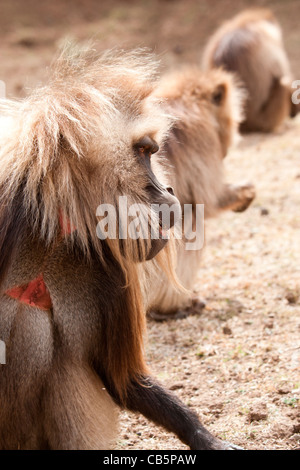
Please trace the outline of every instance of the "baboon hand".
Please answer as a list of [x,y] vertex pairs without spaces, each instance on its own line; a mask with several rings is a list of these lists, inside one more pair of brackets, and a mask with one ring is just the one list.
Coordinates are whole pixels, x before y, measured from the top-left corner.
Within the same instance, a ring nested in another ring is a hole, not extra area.
[[250,183],[244,185],[238,186],[235,187],[236,195],[236,203],[232,210],[235,212],[242,212],[246,210],[254,199],[256,195],[256,193],[254,185]]

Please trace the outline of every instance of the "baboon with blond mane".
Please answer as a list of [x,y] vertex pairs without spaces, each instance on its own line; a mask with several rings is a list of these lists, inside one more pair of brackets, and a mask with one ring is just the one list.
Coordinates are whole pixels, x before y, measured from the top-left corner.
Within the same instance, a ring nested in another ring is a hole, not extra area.
[[241,130],[247,132],[252,131],[271,132],[289,116],[293,117],[300,111],[300,106],[293,103],[292,98],[293,91],[292,84],[293,80],[287,55],[283,43],[281,27],[272,12],[267,9],[245,10],[222,25],[209,40],[203,54],[203,64],[205,71],[214,67],[221,67],[236,74],[243,82],[248,93],[245,109],[245,117],[241,125]]
[[[256,194],[252,184],[238,185],[227,184],[224,178],[223,160],[236,137],[241,116],[241,110],[244,97],[243,91],[230,73],[221,70],[214,70],[204,73],[197,67],[186,67],[179,71],[170,73],[165,76],[155,89],[154,95],[163,100],[165,111],[175,116],[175,121],[162,149],[165,162],[171,172],[170,181],[181,204],[183,213],[184,205],[189,204],[192,208],[193,227],[196,227],[196,204],[204,204],[204,218],[214,217],[225,210],[232,210],[238,212],[246,210]],[[152,289],[146,288],[146,305],[153,318],[164,319],[165,315],[174,314],[178,317],[184,315],[200,302],[191,295],[199,268],[202,253],[201,249],[187,251],[184,239],[177,247],[177,275],[180,282],[188,291],[176,290],[172,284],[166,280],[162,283],[157,272],[152,279]]]
[[162,239],[124,237],[124,215],[119,213],[119,227],[123,236],[115,238],[98,230],[99,221],[96,216],[100,204],[109,204],[119,211],[118,198],[125,195],[130,203],[140,203],[144,208],[142,229],[149,230],[149,215],[161,234],[160,215],[153,212],[152,203],[179,204],[171,189],[159,182],[152,169],[150,159],[168,130],[169,121],[152,95],[156,65],[152,57],[138,51],[130,53],[106,53],[101,56],[88,50],[67,49],[53,65],[49,84],[35,91],[24,101],[2,101],[0,107],[3,124],[0,137],[0,286],[0,339],[6,343],[6,365],[1,366],[0,385],[0,449],[107,449],[113,444],[117,423],[118,406],[139,412],[176,435],[192,449],[230,449],[235,447],[212,436],[200,423],[196,415],[152,378],[145,363],[143,341],[145,317],[138,275],[140,267],[156,255],[163,256],[166,241]]

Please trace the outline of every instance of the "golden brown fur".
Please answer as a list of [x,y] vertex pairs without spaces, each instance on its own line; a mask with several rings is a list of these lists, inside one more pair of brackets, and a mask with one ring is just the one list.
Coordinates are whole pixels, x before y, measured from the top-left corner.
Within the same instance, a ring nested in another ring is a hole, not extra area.
[[[79,51],[72,49],[63,53],[54,65],[48,85],[32,93],[25,101],[1,101],[0,175],[0,339],[6,343],[6,364],[0,368],[0,449],[107,449],[112,445],[117,427],[117,405],[143,414],[176,435],[192,449],[225,449],[233,447],[213,437],[201,424],[196,415],[150,376],[144,359],[143,342],[145,319],[139,278],[141,269],[164,245],[163,240],[99,239],[96,234],[97,219],[96,210],[100,203],[110,204],[118,210],[118,196],[127,195],[129,202],[144,203],[142,225],[148,229],[150,214],[158,228],[160,221],[150,203],[179,204],[170,189],[161,185],[151,169],[150,158],[170,127],[168,119],[152,94],[157,62],[142,52],[98,55],[88,49]],[[21,290],[25,298],[11,294]],[[27,298],[29,287],[33,283],[34,289]],[[126,215],[120,214],[122,227]],[[165,267],[164,251],[160,256]]]
[[[156,64],[149,57],[147,62],[140,53],[128,55],[106,54],[98,58],[93,51],[77,52],[72,49],[56,60],[49,85],[37,90],[24,101],[2,101],[0,111],[6,127],[1,136],[0,160],[1,214],[1,251],[6,251],[1,255],[2,293],[8,287],[24,283],[37,275],[42,268],[47,285],[53,285],[52,295],[56,296],[57,284],[66,283],[66,295],[70,297],[83,281],[72,265],[68,273],[67,265],[75,247],[87,261],[93,256],[103,260],[103,247],[96,235],[96,208],[102,202],[116,204],[117,195],[125,194],[136,201],[146,201],[144,186],[145,175],[132,156],[132,143],[146,133],[160,141],[168,127],[168,121],[154,103],[145,100],[151,91]],[[120,395],[124,395],[129,380],[147,371],[143,356],[144,319],[135,264],[131,261],[136,250],[132,240],[124,245],[125,255],[120,253],[119,242],[109,239],[109,247],[122,269],[127,289],[128,316],[119,314],[119,321],[111,324],[111,340],[105,345],[111,378]],[[22,321],[30,317],[29,307],[19,305],[4,296],[1,310],[2,338],[13,345],[14,333],[29,328],[30,320]],[[17,361],[15,374],[28,375],[27,383],[31,384],[30,362],[35,369],[36,355],[16,358],[8,344],[8,365],[3,372],[9,371],[12,361]],[[50,359],[53,354],[51,324],[47,328],[47,350],[45,360],[45,374],[58,375]],[[76,230],[62,240],[58,214],[62,212]],[[85,385],[77,377],[78,395],[87,396],[90,387],[96,395],[102,395],[101,386]],[[38,352],[38,330],[34,329],[31,336],[24,335],[26,339]],[[12,320],[7,324],[3,319],[2,309],[8,303],[10,307]],[[123,328],[127,333],[127,343],[119,344],[117,330]],[[57,280],[46,279],[51,268],[57,270]],[[37,321],[47,322],[46,314],[36,312]],[[118,158],[123,160],[117,171],[114,163]],[[6,397],[2,403],[2,415],[5,408]],[[93,283],[91,279],[87,289],[92,290]],[[87,360],[79,354],[79,362]],[[34,249],[28,239],[34,239]],[[70,380],[70,388],[76,387]],[[35,269],[35,259],[39,260]]]
[[[96,208],[102,201],[116,205],[116,197],[124,192],[142,202],[146,198],[142,183],[145,176],[128,151],[134,141],[146,132],[159,139],[168,123],[153,105],[144,111],[144,99],[151,91],[151,84],[147,84],[147,76],[152,77],[152,71],[145,61],[138,65],[139,57],[119,57],[106,55],[97,60],[93,58],[93,51],[66,61],[64,55],[56,63],[51,82],[48,86],[35,91],[30,98],[22,102],[3,101],[1,111],[14,119],[10,134],[2,137],[0,179],[2,206],[8,214],[21,185],[24,196],[22,200],[23,208],[33,231],[39,231],[42,238],[51,246],[56,243],[60,229],[58,215],[61,211],[77,230],[64,238],[67,245],[76,245],[88,256],[91,244],[101,259],[102,247],[96,235]],[[126,258],[120,254],[118,241],[109,240],[111,250],[123,267],[126,278],[130,278],[131,309],[132,319],[137,325],[134,337],[135,353],[129,352],[131,359],[142,363],[137,367],[143,369],[140,348],[144,317],[139,318],[140,302],[136,288],[132,289],[136,266],[125,261],[134,258],[134,243],[128,238]],[[127,154],[128,158],[122,160],[122,171],[106,171],[119,156]],[[125,379],[121,372],[116,378],[123,388]],[[128,364],[129,368],[136,368],[137,364]],[[133,83],[128,84],[127,74]],[[110,188],[118,188],[113,193]],[[151,127],[149,120],[149,112],[151,116]],[[101,160],[98,156],[101,148]],[[135,125],[135,118],[140,122]],[[130,175],[130,188],[128,181]]]
[[[236,138],[238,126],[241,119],[241,110],[244,97],[243,91],[238,85],[231,74],[221,70],[213,70],[204,74],[198,67],[187,67],[182,70],[165,76],[155,91],[155,95],[164,100],[166,111],[175,115],[176,119],[163,151],[167,165],[173,173],[171,183],[183,209],[183,204],[204,204],[204,212],[205,218],[217,216],[222,210],[244,211],[254,198],[254,189],[252,185],[236,186],[227,184],[224,180],[223,169],[223,159]],[[173,313],[191,306],[192,300],[191,294],[177,290],[167,281],[162,283],[158,276],[153,282],[152,288],[147,290],[147,307],[164,314]],[[181,243],[178,248],[177,273],[178,279],[186,289],[192,290],[200,264],[201,250],[193,251],[186,251],[185,244]]]
[[214,67],[222,67],[237,74],[243,82],[248,92],[248,97],[245,110],[245,118],[241,125],[241,131],[256,131],[269,132],[279,126],[286,117],[295,115],[300,109],[291,102],[292,88],[291,90],[292,78],[289,61],[283,43],[282,32],[279,24],[272,12],[266,9],[253,9],[244,11],[222,25],[209,40],[203,54],[203,64],[205,71]]

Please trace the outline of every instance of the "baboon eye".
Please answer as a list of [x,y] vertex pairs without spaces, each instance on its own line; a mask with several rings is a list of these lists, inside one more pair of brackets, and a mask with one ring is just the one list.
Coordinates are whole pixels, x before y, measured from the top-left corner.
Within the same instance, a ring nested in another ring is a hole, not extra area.
[[150,158],[152,154],[158,152],[159,148],[158,144],[150,137],[146,136],[141,139],[135,144],[134,145],[135,152],[140,156],[146,156]]
[[222,84],[217,87],[212,96],[212,100],[215,105],[220,106],[222,103],[225,97],[226,91],[225,85],[222,85]]

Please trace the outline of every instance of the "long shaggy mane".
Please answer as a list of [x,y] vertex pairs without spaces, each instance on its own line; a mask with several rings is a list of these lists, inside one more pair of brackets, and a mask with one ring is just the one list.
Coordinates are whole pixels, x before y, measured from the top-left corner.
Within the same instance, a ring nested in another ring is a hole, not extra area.
[[[170,118],[161,111],[159,100],[150,96],[156,82],[157,64],[152,55],[143,50],[125,52],[112,51],[99,55],[91,46],[80,48],[67,44],[50,68],[48,84],[35,90],[24,100],[0,100],[0,274],[3,280],[11,259],[26,230],[43,240],[48,247],[62,241],[71,247],[77,246],[88,260],[91,253],[104,262],[103,245],[97,237],[96,228],[97,224],[96,209],[100,203],[112,204],[116,208],[118,196],[127,195],[130,202],[145,202],[145,175],[136,163],[132,150],[133,143],[145,135],[149,135],[161,143],[168,133]],[[107,328],[111,333],[111,338],[120,338],[119,331],[131,331],[126,344],[122,345],[122,362],[124,366],[120,370],[120,359],[115,353],[117,345],[112,341],[106,346],[112,381],[120,396],[124,395],[129,380],[146,372],[143,356],[144,308],[140,289],[138,264],[132,261],[136,256],[137,245],[135,241],[126,242],[121,253],[119,239],[107,241],[110,251],[121,268],[127,292],[124,298],[124,311],[117,312],[117,318],[109,316]],[[163,258],[171,259],[167,252],[159,257],[164,266],[171,266],[170,261],[166,263]],[[75,229],[67,233],[62,232],[61,225],[67,225]]]

